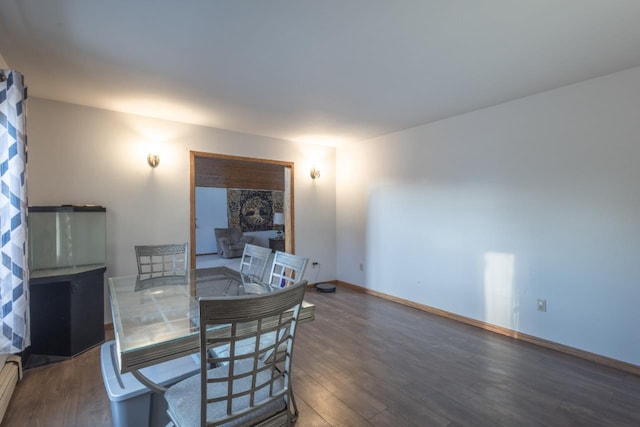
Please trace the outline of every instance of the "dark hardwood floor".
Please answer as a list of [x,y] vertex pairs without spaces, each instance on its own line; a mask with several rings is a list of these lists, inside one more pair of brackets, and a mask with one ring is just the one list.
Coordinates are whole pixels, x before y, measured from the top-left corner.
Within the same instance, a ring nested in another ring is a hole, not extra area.
[[[297,337],[294,358],[294,388],[300,413],[297,426],[610,426],[640,426],[640,377],[605,367],[568,355],[515,340],[345,288],[339,287],[336,294],[320,294],[310,289],[305,299],[317,305],[316,321],[301,324]],[[111,418],[108,399],[102,383],[99,362],[99,352],[96,348],[71,360],[27,371],[23,380],[19,383],[1,426],[48,426],[111,426]]]

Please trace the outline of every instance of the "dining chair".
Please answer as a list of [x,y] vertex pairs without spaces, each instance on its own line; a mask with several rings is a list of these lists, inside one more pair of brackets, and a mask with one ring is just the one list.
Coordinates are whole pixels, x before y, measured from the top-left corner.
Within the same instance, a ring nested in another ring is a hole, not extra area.
[[289,286],[302,280],[308,261],[308,258],[303,257],[279,251],[276,251],[269,276],[269,282],[272,286],[281,288]]
[[187,243],[179,244],[143,245],[135,245],[135,251],[139,278],[142,280],[160,277],[175,276],[185,276],[189,270],[188,259],[188,252]]
[[[302,282],[288,288],[267,294],[217,298],[203,298],[199,300],[200,373],[169,387],[164,394],[167,403],[169,416],[177,427],[216,425],[252,426],[257,425],[290,425],[297,415],[291,389],[292,354],[299,313],[306,288],[306,282]],[[229,354],[219,355],[209,350],[219,345],[228,345],[231,350]],[[252,341],[251,349],[246,352],[235,351],[237,343]],[[287,346],[285,351],[265,360],[261,356],[267,352],[273,352],[280,346]],[[279,340],[263,340],[264,335],[277,336]]]
[[250,244],[245,244],[243,253],[240,264],[240,272],[251,276],[261,281],[263,279],[266,269],[268,260],[272,253],[270,248],[263,247]]

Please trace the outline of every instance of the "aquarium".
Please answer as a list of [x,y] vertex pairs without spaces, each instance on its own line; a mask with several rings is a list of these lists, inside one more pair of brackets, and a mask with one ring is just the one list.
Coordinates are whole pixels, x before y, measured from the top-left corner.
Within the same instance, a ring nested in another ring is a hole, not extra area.
[[106,207],[93,206],[35,206],[29,207],[28,223],[29,243],[29,262],[30,274],[32,278],[36,277],[78,273],[106,266]]

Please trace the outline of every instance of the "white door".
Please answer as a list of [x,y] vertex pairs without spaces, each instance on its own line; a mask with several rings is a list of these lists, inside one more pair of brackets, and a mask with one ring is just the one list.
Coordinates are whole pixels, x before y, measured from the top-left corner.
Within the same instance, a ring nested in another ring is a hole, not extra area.
[[225,228],[228,226],[226,189],[222,188],[200,187],[195,187],[195,203],[196,225],[195,235],[196,239],[196,255],[216,253],[217,249],[214,233],[214,228]]

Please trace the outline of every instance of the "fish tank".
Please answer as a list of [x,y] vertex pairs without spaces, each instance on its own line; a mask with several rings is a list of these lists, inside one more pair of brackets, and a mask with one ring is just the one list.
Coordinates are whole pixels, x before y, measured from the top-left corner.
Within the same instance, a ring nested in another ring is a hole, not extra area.
[[65,205],[61,206],[29,206],[28,223],[29,245],[29,269],[31,278],[54,276],[81,273],[99,268],[106,267],[106,208],[101,206],[89,205],[76,206]]

